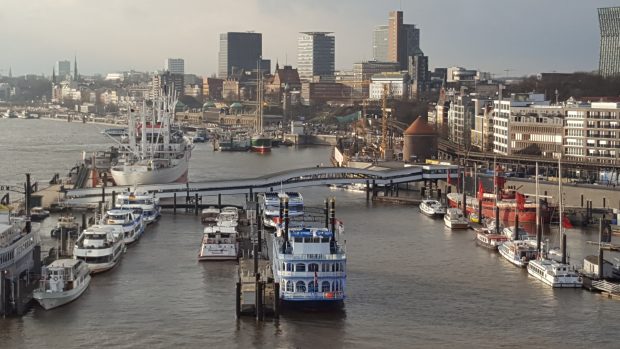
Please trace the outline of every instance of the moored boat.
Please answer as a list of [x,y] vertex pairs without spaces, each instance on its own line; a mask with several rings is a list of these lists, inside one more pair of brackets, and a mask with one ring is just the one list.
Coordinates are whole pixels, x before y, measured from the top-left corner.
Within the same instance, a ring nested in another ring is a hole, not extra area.
[[204,224],[215,224],[217,221],[218,216],[220,212],[220,209],[216,207],[208,207],[210,208],[206,208],[201,211],[201,222]]
[[100,225],[109,225],[121,227],[123,234],[124,243],[128,245],[139,240],[144,231],[144,224],[142,218],[142,212],[140,208],[124,208],[122,207],[119,209],[108,210],[101,220]]
[[116,202],[116,206],[128,209],[139,209],[142,213],[142,217],[144,224],[151,224],[158,220],[161,216],[161,207],[159,203],[159,198],[156,198],[154,195],[147,192],[142,192],[136,190],[126,193],[122,193],[117,196]]
[[499,246],[506,242],[510,240],[507,236],[500,234],[487,233],[483,232],[478,232],[476,236],[476,243],[480,246],[493,250],[497,251]]
[[527,266],[528,274],[543,283],[554,288],[582,288],[582,279],[580,275],[567,264],[544,258],[531,260]]
[[89,267],[82,260],[68,259],[61,259],[53,262],[49,265],[42,268],[42,276],[39,289],[34,291],[33,296],[45,310],[49,310],[66,304],[80,297],[84,291],[88,288],[91,279]]
[[447,227],[451,229],[468,229],[470,225],[468,221],[461,210],[457,208],[448,208],[444,216],[444,222]]
[[515,240],[513,241],[508,241],[499,246],[498,250],[503,257],[511,263],[519,267],[526,267],[530,260],[535,259],[537,255],[536,242],[533,240]]
[[198,261],[221,260],[235,260],[238,258],[239,244],[238,246],[237,232],[235,227],[217,226],[209,226],[204,228],[202,241],[198,256]]
[[79,234],[79,229],[80,225],[76,220],[75,216],[71,215],[64,215],[59,217],[55,228],[52,229],[50,233],[52,237],[61,237],[61,232],[64,233],[69,234],[70,237],[77,238]]
[[49,217],[50,213],[49,211],[45,210],[41,207],[33,207],[31,210],[30,217],[31,221],[35,222],[39,222],[44,220],[45,218]]
[[125,246],[122,227],[113,225],[93,225],[82,232],[75,244],[73,253],[74,259],[81,260],[87,264],[92,274],[103,272],[114,268],[120,261],[125,250]]
[[419,206],[419,210],[424,214],[431,217],[443,217],[446,212],[445,208],[439,201],[430,199],[426,199],[421,202]]

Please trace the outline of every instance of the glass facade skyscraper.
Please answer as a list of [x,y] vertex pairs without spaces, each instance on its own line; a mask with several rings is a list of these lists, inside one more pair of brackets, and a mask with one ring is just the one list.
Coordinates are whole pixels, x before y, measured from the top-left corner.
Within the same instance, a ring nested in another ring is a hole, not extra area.
[[375,28],[373,32],[373,60],[381,62],[388,62],[388,25],[380,25]]
[[599,8],[598,10],[600,29],[600,49],[599,72],[602,76],[607,77],[620,74],[620,7],[611,7],[607,8]]
[[[251,32],[229,32],[220,34],[220,45],[218,65],[218,77],[225,79],[229,77],[233,72],[242,70],[249,71],[257,69],[257,62],[261,59],[262,53],[262,34]],[[269,67],[264,66],[267,62],[261,62],[261,69],[269,71]]]
[[301,32],[298,38],[298,50],[297,55],[298,73],[301,80],[311,81],[314,76],[334,76],[335,66],[335,37],[329,32]]

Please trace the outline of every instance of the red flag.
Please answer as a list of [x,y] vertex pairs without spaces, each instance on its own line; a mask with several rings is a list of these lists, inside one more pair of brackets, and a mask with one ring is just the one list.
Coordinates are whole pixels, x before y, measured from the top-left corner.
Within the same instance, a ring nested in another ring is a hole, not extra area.
[[481,200],[483,199],[484,189],[481,179],[479,179],[478,197],[479,200]]
[[573,227],[572,223],[570,221],[567,216],[563,216],[562,220],[562,224],[563,228],[568,229],[572,229]]
[[525,208],[525,195],[522,194],[517,192],[516,195],[516,201],[517,209],[520,210],[524,210]]
[[447,171],[447,185],[451,185],[450,170],[450,169],[445,170]]

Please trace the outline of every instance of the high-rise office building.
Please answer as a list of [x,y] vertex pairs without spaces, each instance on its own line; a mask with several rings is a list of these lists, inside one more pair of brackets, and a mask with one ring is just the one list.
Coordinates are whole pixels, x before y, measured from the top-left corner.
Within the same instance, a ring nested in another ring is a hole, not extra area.
[[298,38],[298,47],[297,60],[299,76],[301,80],[310,81],[314,76],[329,77],[334,76],[335,68],[335,38],[331,32],[301,32]]
[[184,59],[180,58],[167,58],[164,63],[164,70],[168,71],[173,74],[179,74],[183,75],[184,73]]
[[256,70],[258,63],[264,73],[270,73],[270,60],[262,60],[262,34],[251,32],[229,32],[220,34],[220,44],[218,68],[218,77],[225,79],[234,74],[243,70],[248,71]]
[[373,32],[373,61],[385,62],[389,61],[388,58],[388,25],[380,25],[375,28]]
[[620,7],[611,7],[607,8],[599,8],[598,10],[600,30],[600,49],[599,72],[602,76],[607,77],[620,74]]
[[55,69],[58,77],[62,80],[67,79],[71,74],[71,65],[70,61],[66,60],[61,60],[63,61],[58,61],[57,60]]
[[387,57],[387,61],[398,62],[400,63],[400,69],[407,70],[408,58],[420,50],[420,30],[411,24],[403,24],[403,11],[392,11],[389,15],[387,34],[388,34]]

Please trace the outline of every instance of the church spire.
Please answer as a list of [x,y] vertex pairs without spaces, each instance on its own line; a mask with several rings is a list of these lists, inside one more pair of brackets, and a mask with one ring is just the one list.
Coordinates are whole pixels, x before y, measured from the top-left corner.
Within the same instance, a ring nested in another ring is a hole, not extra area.
[[75,81],[78,81],[79,79],[77,64],[77,59],[75,54],[74,57],[74,75],[73,77]]
[[277,72],[279,69],[279,63],[277,58],[276,62],[275,71]]

